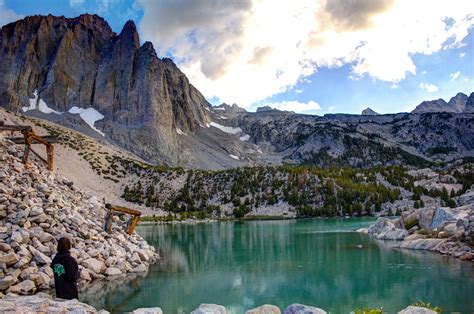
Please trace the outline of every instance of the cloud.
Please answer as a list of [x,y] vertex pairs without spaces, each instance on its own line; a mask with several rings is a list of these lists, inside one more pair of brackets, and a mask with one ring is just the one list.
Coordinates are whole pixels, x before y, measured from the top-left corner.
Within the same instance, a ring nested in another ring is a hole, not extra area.
[[461,58],[464,58],[466,54],[467,53],[463,52],[459,54],[460,59]]
[[331,112],[335,110],[337,108],[334,106],[330,106],[328,109],[329,112]]
[[22,16],[17,14],[12,10],[7,7],[4,0],[0,0],[0,27],[4,25],[22,18]]
[[316,102],[312,101],[305,103],[297,101],[282,101],[284,102],[265,103],[264,106],[269,106],[276,109],[281,110],[289,111],[302,112],[306,112],[314,110],[319,110],[321,109],[320,105]]
[[366,76],[379,80],[396,83],[417,72],[417,68],[412,56],[416,54],[429,55],[444,49],[453,49],[459,47],[474,23],[474,8],[469,0],[459,0],[455,2],[420,0],[407,1],[403,0],[328,0],[294,1],[254,0],[231,1],[209,0],[197,1],[179,0],[171,1],[137,0],[143,9],[143,17],[139,26],[143,39],[152,41],[160,56],[171,55],[193,84],[208,98],[217,97],[221,102],[232,103],[248,108],[254,103],[288,90],[321,68],[334,68],[349,64],[352,77],[356,79]]
[[325,7],[325,11],[329,14],[336,27],[343,30],[363,28],[369,26],[371,23],[371,18],[374,14],[385,11],[393,4],[394,0],[381,0],[377,1],[369,0],[359,0],[355,1],[341,0],[327,0]]
[[85,0],[69,0],[69,4],[71,7],[78,6],[82,6],[84,4]]
[[435,84],[426,83],[422,83],[418,86],[423,89],[424,89],[428,92],[432,93],[433,92],[437,92],[438,90],[438,86],[434,85]]
[[451,81],[453,81],[457,79],[460,75],[460,71],[455,72],[450,74]]

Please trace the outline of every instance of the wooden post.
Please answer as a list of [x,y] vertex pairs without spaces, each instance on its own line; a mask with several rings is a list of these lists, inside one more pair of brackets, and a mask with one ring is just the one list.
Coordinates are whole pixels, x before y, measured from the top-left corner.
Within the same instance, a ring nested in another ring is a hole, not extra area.
[[132,219],[129,227],[127,231],[127,234],[131,235],[134,231],[139,221],[139,216],[135,215],[134,215]]
[[46,146],[47,154],[48,170],[50,171],[54,171],[54,145],[50,144]]

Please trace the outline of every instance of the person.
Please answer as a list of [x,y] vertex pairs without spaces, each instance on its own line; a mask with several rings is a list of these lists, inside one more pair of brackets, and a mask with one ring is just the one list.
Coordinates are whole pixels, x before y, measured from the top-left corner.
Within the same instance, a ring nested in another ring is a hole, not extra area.
[[70,250],[72,246],[71,241],[68,237],[63,237],[58,241],[57,248],[57,252],[51,264],[52,270],[53,268],[56,296],[57,297],[63,299],[78,299],[78,291],[77,282],[80,274],[77,262],[70,254]]

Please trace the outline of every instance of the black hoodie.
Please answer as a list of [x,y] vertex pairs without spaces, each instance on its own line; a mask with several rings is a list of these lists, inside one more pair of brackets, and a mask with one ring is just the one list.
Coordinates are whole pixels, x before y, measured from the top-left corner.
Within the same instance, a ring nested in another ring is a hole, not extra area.
[[79,270],[78,265],[74,258],[71,256],[69,251],[65,252],[57,253],[53,260],[51,264],[52,270],[53,268],[56,295],[58,298],[67,299],[78,299],[78,292],[77,281],[79,278],[80,273]]

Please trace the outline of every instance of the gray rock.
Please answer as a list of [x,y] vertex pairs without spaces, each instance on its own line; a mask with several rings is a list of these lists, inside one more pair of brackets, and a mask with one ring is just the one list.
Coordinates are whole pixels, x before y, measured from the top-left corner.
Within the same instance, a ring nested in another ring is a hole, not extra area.
[[83,266],[91,270],[95,273],[97,274],[101,274],[105,269],[106,268],[105,263],[99,260],[92,258],[91,258],[84,260],[82,263]]
[[118,268],[114,267],[110,267],[105,270],[105,275],[110,276],[118,276],[122,275],[122,271]]
[[268,304],[265,304],[261,306],[247,311],[244,313],[249,314],[281,314],[281,313],[280,309],[276,306]]
[[11,286],[16,282],[16,279],[12,276],[6,276],[2,278],[0,278],[0,291],[6,290],[7,289]]
[[438,314],[434,311],[426,308],[414,306],[408,306],[408,307],[397,313],[400,314]]
[[227,312],[225,307],[221,305],[211,304],[200,304],[200,305],[198,308],[191,312],[191,314],[226,314]]
[[319,308],[300,304],[292,304],[285,309],[284,314],[326,314],[327,312]]
[[161,309],[162,308],[156,307],[152,307],[154,308],[139,308],[133,311],[132,314],[161,314],[163,313]]
[[9,254],[4,254],[0,255],[0,263],[4,263],[8,266],[11,266],[15,264],[19,261],[19,257],[14,253],[7,253]]

